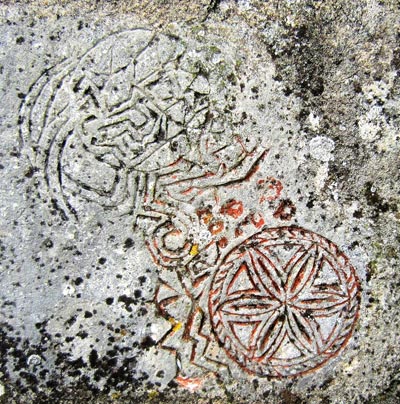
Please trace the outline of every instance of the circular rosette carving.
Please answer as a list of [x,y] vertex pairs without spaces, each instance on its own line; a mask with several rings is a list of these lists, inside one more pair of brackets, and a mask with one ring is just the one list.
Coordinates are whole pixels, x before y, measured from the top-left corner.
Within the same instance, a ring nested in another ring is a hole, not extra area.
[[193,234],[192,234],[194,226],[193,221],[187,216],[179,212],[176,216],[169,219],[157,227],[155,229],[147,242],[148,249],[152,255],[154,262],[162,267],[171,268],[177,268],[183,266],[191,258],[191,254],[193,243]]
[[339,353],[347,343],[352,333],[359,311],[360,287],[355,271],[348,259],[334,243],[312,232],[299,228],[286,227],[262,230],[231,251],[217,271],[213,280],[209,296],[209,311],[214,332],[229,356],[245,370],[263,376],[296,376],[313,370],[321,366]]

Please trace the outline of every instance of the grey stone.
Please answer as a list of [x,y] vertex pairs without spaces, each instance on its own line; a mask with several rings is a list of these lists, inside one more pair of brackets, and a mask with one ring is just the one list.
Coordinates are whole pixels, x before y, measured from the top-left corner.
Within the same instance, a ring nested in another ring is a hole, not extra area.
[[395,2],[316,1],[166,1],[82,2],[44,1],[0,4],[1,133],[0,278],[0,403],[51,402],[191,402],[351,403],[399,402],[399,110],[399,9]]

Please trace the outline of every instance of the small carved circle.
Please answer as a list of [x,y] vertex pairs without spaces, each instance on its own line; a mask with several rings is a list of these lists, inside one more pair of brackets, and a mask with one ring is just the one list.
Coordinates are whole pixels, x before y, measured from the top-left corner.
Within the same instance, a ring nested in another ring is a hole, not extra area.
[[147,246],[155,262],[162,267],[166,268],[179,267],[190,255],[192,244],[191,238],[192,240],[191,228],[193,225],[191,218],[182,214],[178,214],[166,222],[159,225],[154,231],[152,235],[147,242]]
[[347,343],[352,333],[359,311],[360,287],[355,271],[348,259],[334,243],[310,231],[293,227],[283,227],[264,230],[248,239],[231,251],[217,271],[213,280],[209,297],[209,310],[214,331],[230,357],[248,372],[271,377],[296,376],[316,369],[338,354]]

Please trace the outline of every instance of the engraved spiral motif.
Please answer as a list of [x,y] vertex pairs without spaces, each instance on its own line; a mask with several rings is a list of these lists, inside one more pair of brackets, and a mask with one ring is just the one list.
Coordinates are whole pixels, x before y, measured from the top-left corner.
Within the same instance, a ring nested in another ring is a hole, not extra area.
[[209,311],[214,332],[229,356],[245,370],[263,376],[296,376],[317,368],[335,356],[346,344],[352,333],[359,309],[360,288],[356,274],[347,257],[330,241],[310,231],[293,227],[264,229],[237,247],[227,256],[214,277],[209,296]]

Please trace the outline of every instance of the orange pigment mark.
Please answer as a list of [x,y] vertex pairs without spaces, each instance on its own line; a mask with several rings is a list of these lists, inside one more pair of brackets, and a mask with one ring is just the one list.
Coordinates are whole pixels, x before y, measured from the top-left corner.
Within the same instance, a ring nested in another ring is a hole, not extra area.
[[225,237],[221,238],[217,243],[218,247],[221,248],[225,248],[228,244],[228,239]]
[[173,162],[168,165],[168,167],[171,167],[179,165],[183,160],[183,158],[181,157],[179,158]]
[[243,203],[240,201],[232,200],[223,205],[220,211],[223,215],[228,215],[236,219],[240,217],[243,213],[244,208],[243,207]]
[[288,199],[284,199],[286,200],[282,200],[275,212],[273,213],[274,218],[287,221],[292,219],[296,212],[296,207],[293,203],[293,202]]
[[201,276],[197,277],[193,284],[196,288],[200,286],[202,282],[203,282],[209,278],[209,274],[207,273]]
[[166,234],[169,236],[180,236],[182,233],[182,231],[178,229],[174,229],[176,230],[172,230],[168,233]]
[[165,202],[162,201],[157,199],[158,200],[154,200],[154,203],[158,205],[163,206],[165,205]]
[[267,177],[266,179],[262,179],[257,182],[259,188],[260,187],[265,187],[266,195],[261,196],[259,200],[260,203],[267,201],[273,201],[280,197],[281,191],[282,193],[283,186],[281,182],[272,177]]
[[220,204],[220,198],[216,190],[214,194],[215,203],[218,205]]
[[211,223],[209,227],[208,228],[211,234],[214,235],[219,234],[224,228],[224,222],[222,221],[218,221]]
[[200,220],[205,224],[209,224],[213,217],[213,216],[210,210],[208,209],[198,209],[197,212],[196,212]]
[[263,217],[261,213],[252,213],[250,217],[251,223],[257,228],[261,228],[265,223],[264,217]]
[[194,189],[194,187],[190,187],[185,190],[181,192],[181,194],[186,195],[191,193]]
[[203,380],[200,378],[193,378],[187,377],[187,378],[180,376],[176,376],[175,380],[180,386],[187,389],[192,392],[198,389],[203,384]]

